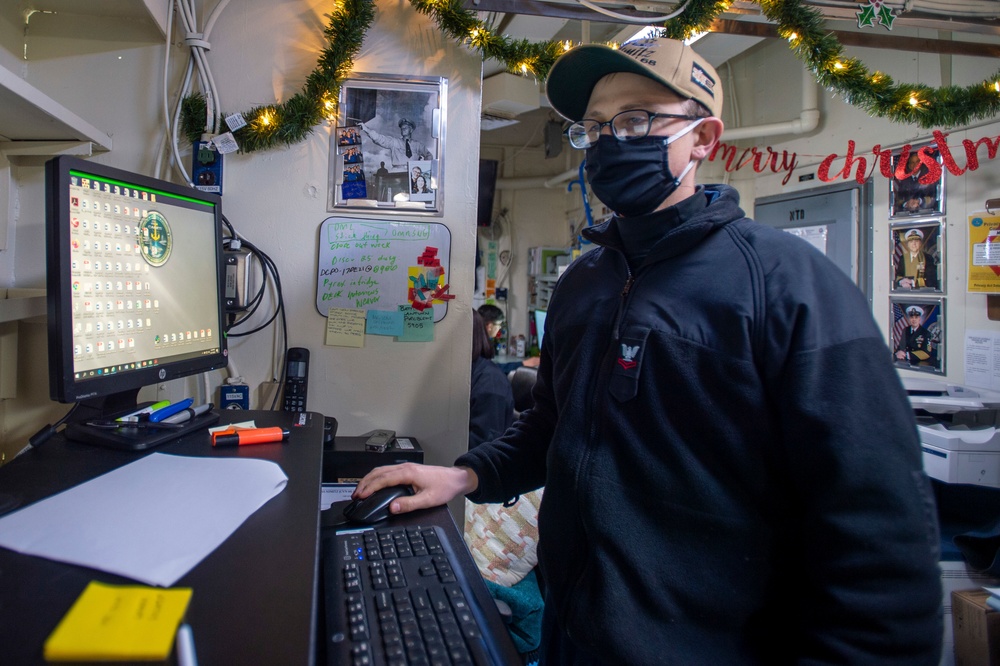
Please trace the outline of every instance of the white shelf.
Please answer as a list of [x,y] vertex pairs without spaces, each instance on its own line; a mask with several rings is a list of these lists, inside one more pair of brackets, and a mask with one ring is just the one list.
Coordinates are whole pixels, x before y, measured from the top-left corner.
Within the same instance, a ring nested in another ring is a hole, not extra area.
[[0,289],[0,323],[22,320],[46,315],[46,298],[44,289]]
[[57,13],[105,17],[112,19],[120,25],[124,21],[140,22],[153,21],[161,36],[165,36],[165,29],[168,10],[168,0],[46,0],[37,8],[52,12]]
[[[70,152],[83,155],[112,150],[112,140],[109,135],[33,86],[16,73],[0,65],[0,148],[7,157],[27,159]],[[38,14],[33,20],[32,29],[35,33],[43,35],[61,26],[72,25],[74,20],[96,25],[100,36],[112,40],[119,31],[133,39],[155,42],[165,35],[169,0],[47,0],[44,4],[45,14]]]
[[[55,142],[63,145],[67,142],[86,142],[92,144],[96,151],[110,151],[113,144],[110,137],[9,70],[0,65],[0,135],[17,146],[24,142]],[[45,151],[54,154],[52,146]]]

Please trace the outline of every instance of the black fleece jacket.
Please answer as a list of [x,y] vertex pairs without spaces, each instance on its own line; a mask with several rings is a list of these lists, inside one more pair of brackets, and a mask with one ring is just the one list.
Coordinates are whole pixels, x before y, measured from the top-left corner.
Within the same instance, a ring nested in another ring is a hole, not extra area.
[[545,484],[540,517],[540,563],[557,621],[579,648],[603,662],[619,664],[937,664],[941,646],[941,595],[936,514],[910,406],[864,297],[839,269],[801,239],[745,218],[734,189],[720,185],[698,190],[710,203],[668,230],[633,273],[626,264],[614,223],[588,230],[587,237],[600,247],[581,256],[562,275],[551,298],[533,407],[501,439],[479,446],[455,461],[474,470],[480,481],[473,502],[499,502]]

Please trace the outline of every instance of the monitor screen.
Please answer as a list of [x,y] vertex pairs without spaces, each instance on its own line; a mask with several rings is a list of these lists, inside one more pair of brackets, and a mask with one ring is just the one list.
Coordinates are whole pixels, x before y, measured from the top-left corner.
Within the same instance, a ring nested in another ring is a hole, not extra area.
[[538,348],[541,349],[544,332],[545,319],[547,314],[547,310],[534,310],[533,313]]
[[220,198],[214,194],[62,155],[46,164],[47,244],[47,288],[50,396],[61,403],[86,402],[100,411],[133,407],[138,390],[144,386],[225,366],[227,354],[224,333],[223,272]]

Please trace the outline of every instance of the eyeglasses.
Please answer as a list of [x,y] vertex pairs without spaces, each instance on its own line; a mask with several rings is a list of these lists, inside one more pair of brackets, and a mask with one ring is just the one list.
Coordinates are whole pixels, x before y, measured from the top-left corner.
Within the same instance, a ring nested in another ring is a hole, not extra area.
[[581,149],[589,148],[596,143],[600,134],[605,126],[610,126],[614,137],[620,141],[626,142],[644,138],[649,134],[653,120],[657,118],[696,120],[698,116],[666,113],[656,113],[637,109],[624,111],[615,115],[609,121],[601,122],[590,119],[585,119],[570,125],[566,132],[569,142],[574,148]]

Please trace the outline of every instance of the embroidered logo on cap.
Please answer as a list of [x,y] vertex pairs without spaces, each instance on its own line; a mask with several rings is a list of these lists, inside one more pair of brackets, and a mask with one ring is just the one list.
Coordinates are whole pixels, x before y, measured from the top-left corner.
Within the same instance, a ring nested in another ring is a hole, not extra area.
[[620,47],[620,51],[638,61],[651,67],[655,67],[657,63],[655,58],[657,51],[655,40],[645,40],[627,44]]
[[706,91],[714,98],[714,89],[716,82],[705,70],[695,63],[696,64],[692,64],[691,81]]
[[640,349],[640,346],[629,346],[625,344],[621,344],[622,356],[618,360],[619,365],[627,370],[634,368],[637,364],[635,360],[634,360]]

